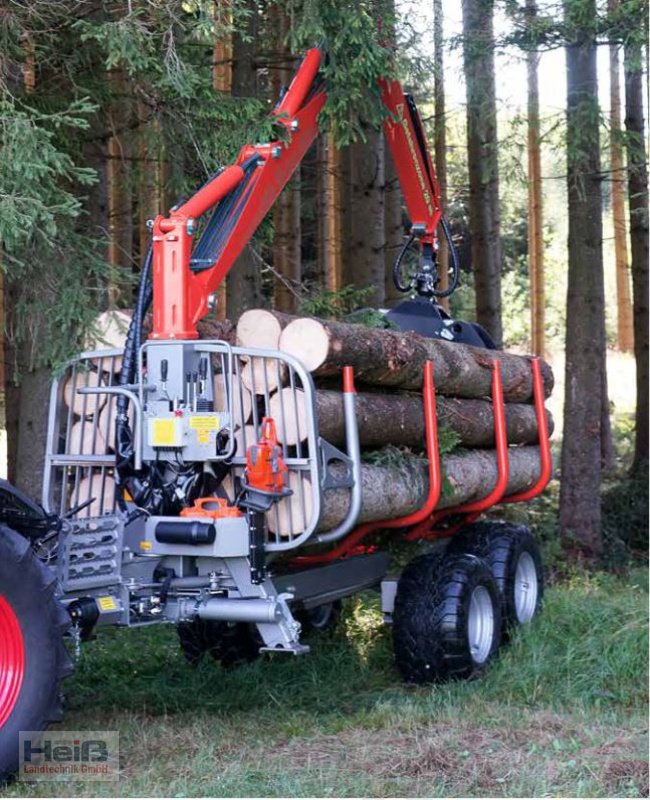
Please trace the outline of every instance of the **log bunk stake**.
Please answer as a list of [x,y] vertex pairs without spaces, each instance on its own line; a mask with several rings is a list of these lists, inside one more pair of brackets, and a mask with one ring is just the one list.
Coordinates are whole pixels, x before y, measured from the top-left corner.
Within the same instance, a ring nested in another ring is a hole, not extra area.
[[[540,358],[532,358],[531,365],[534,403],[539,435],[540,470],[538,479],[529,489],[504,497],[508,481],[508,444],[505,417],[505,406],[501,376],[500,360],[493,359],[492,398],[498,471],[497,480],[494,488],[484,499],[435,512],[440,498],[442,483],[436,411],[436,395],[432,360],[425,361],[423,373],[423,397],[429,480],[429,490],[425,503],[418,511],[400,518],[363,524],[352,531],[334,548],[325,553],[297,557],[293,562],[300,565],[326,563],[354,554],[368,535],[379,530],[402,528],[408,528],[404,535],[406,541],[425,540],[451,536],[461,528],[475,520],[481,513],[497,503],[524,502],[539,496],[549,482],[552,470],[552,462],[545,404],[545,390]],[[452,517],[452,523],[444,527],[438,525],[447,517]]]

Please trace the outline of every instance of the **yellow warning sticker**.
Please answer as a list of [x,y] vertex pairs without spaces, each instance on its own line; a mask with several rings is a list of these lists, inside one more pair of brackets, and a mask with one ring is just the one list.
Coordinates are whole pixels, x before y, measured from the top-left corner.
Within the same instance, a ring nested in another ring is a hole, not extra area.
[[182,444],[180,426],[178,420],[173,418],[167,419],[150,419],[150,442],[153,447],[177,447]]
[[97,600],[98,605],[101,611],[111,611],[117,609],[117,605],[114,597],[110,596],[104,596],[102,597],[98,597]]
[[219,420],[218,416],[199,415],[193,415],[190,419],[189,424],[192,429],[196,430],[197,436],[197,442],[200,444],[208,444],[210,440],[210,432],[219,430]]

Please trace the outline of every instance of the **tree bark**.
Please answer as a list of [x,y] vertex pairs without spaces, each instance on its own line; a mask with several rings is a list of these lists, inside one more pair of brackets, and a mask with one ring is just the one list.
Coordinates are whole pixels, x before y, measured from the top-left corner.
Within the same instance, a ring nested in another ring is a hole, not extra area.
[[[447,184],[445,94],[444,79],[444,34],[443,5],[442,0],[433,0],[434,19],[434,152],[435,166],[438,182],[441,208],[445,214],[448,207]],[[447,290],[449,283],[449,258],[448,245],[445,237],[441,236],[439,242],[438,260],[439,290]],[[449,298],[441,298],[438,302],[449,312]]]
[[640,45],[628,44],[625,49],[625,88],[626,110],[625,123],[627,134],[628,187],[634,315],[634,349],[636,364],[636,390],[637,396],[635,446],[633,469],[636,470],[648,464],[649,414],[648,392],[649,376],[648,362],[649,354],[648,331],[649,327],[648,304],[649,283],[648,278],[649,243],[648,220],[648,183],[645,144],[645,130],[643,114],[643,89],[642,50]]
[[493,0],[463,0],[463,48],[467,101],[468,164],[470,191],[470,223],[477,320],[488,332],[499,347],[502,341],[501,298],[501,255],[496,98],[494,64]]
[[[232,48],[233,40],[232,33],[228,30],[232,22],[232,11],[229,0],[214,0],[214,11],[215,21],[218,26],[225,28],[227,32],[223,33],[214,41],[213,54],[212,79],[214,89],[218,92],[230,94],[232,90],[232,69],[233,55]],[[217,301],[216,305],[217,315],[220,320],[225,320],[228,312],[227,305],[227,279],[224,279],[216,289]]]
[[[531,317],[531,351],[543,358],[545,350],[545,296],[542,186],[540,144],[538,71],[539,57],[537,52],[530,50],[527,54],[528,98],[528,193],[529,214],[528,235],[528,263],[530,287]],[[527,0],[526,7],[529,25],[533,24],[537,16],[537,0]]]
[[118,307],[130,303],[132,291],[129,280],[125,278],[134,266],[133,249],[133,217],[131,177],[131,144],[128,133],[131,122],[132,107],[126,95],[127,85],[122,69],[109,70],[107,77],[112,96],[107,120],[109,128],[108,147],[106,167],[107,171],[107,190],[109,234],[108,238],[107,261],[115,271],[108,286],[109,307]]
[[[299,167],[276,201],[273,208],[274,235],[273,240],[273,265],[276,272],[273,283],[274,307],[280,311],[296,312],[297,291],[301,280],[301,223],[300,172]],[[271,86],[274,99],[279,98],[282,86],[288,86],[291,79],[293,58],[286,43],[289,28],[290,18],[286,11],[275,5],[270,10],[278,43],[277,64],[271,71]]]
[[568,176],[568,257],[569,261],[566,342],[566,384],[560,501],[560,527],[565,546],[570,550],[577,549],[589,558],[599,555],[603,548],[600,498],[602,441],[602,423],[605,351],[604,286],[602,248],[601,190],[596,43],[593,33],[583,27],[582,20],[596,18],[595,0],[565,0],[565,22],[569,28],[576,31],[566,49],[567,79],[567,154]]
[[[415,512],[423,506],[428,493],[428,478],[427,465],[424,459],[403,457],[399,463],[383,466],[362,464],[362,509],[360,523],[393,519]],[[440,510],[480,499],[492,491],[498,476],[496,453],[491,450],[474,450],[446,456],[442,458],[443,490],[436,509]],[[539,452],[537,447],[511,448],[507,494],[526,490],[534,484],[539,474]],[[318,530],[325,531],[333,528],[343,520],[348,510],[351,492],[346,489],[326,490],[323,513]],[[286,535],[288,531],[288,513],[282,513],[282,506],[291,500],[280,502],[280,526],[273,510],[267,517],[270,530]],[[296,501],[293,497],[294,511]]]
[[343,286],[342,225],[342,156],[341,151],[337,148],[332,133],[327,133],[322,138],[322,181],[323,185],[322,212],[322,225],[321,230],[323,273],[325,280],[324,288],[331,292],[338,292]]
[[[422,450],[425,446],[425,427],[422,397],[414,394],[386,394],[361,392],[356,395],[356,417],[361,448],[378,448],[388,444]],[[436,404],[438,426],[453,432],[460,438],[460,444],[467,447],[495,447],[493,405],[485,400],[438,397]],[[269,412],[276,421],[279,440],[288,445],[295,445],[307,437],[307,410],[303,391],[286,388],[271,397]],[[343,396],[339,391],[318,390],[315,395],[316,415],[320,436],[338,446],[345,445],[346,437]],[[505,405],[508,442],[512,444],[536,444],[539,438],[534,406],[527,404],[509,403]],[[550,433],[553,428],[552,416],[546,413]]]
[[[234,33],[233,41],[232,95],[236,97],[256,97],[258,90],[257,73],[255,64],[256,44],[258,40],[258,13],[256,4],[248,3],[250,12],[246,18],[245,31]],[[262,305],[262,296],[260,271],[250,244],[248,244],[240,255],[229,273],[226,290],[226,304],[228,313],[234,320],[245,310]]]
[[[617,309],[617,342],[619,350],[632,353],[634,346],[633,319],[628,260],[627,229],[625,214],[624,188],[625,184],[624,165],[621,138],[621,106],[619,45],[613,42],[609,47],[610,79],[610,143],[611,195],[615,253],[615,265]],[[608,0],[609,14],[615,13],[619,4],[619,0]]]
[[[500,351],[483,349],[446,341],[429,339],[414,334],[300,317],[286,327],[280,338],[280,349],[296,357],[317,377],[337,376],[344,365],[353,366],[357,380],[366,384],[421,390],[424,365],[428,359],[433,360],[435,384],[439,393],[459,397],[482,397],[491,395],[492,363],[495,358],[500,362],[504,393],[507,402],[529,402],[532,397],[532,379],[529,359]],[[550,395],[553,385],[552,370],[546,363],[541,362],[546,396]]]
[[404,232],[402,216],[403,198],[397,172],[388,147],[384,146],[385,167],[384,214],[385,244],[384,257],[385,276],[384,280],[385,306],[391,308],[404,299],[404,295],[395,287],[392,277],[392,270],[404,240]]
[[20,412],[18,432],[18,442],[16,460],[15,485],[35,500],[40,501],[42,490],[43,471],[44,467],[48,418],[47,409],[51,378],[50,369],[41,368],[27,372],[21,376],[20,391]]
[[361,289],[369,289],[369,294],[363,298],[363,305],[375,308],[382,307],[385,301],[385,262],[383,257],[385,245],[384,191],[385,177],[384,137],[382,131],[367,129],[365,142],[357,142],[350,146],[351,189],[350,196],[350,208],[351,236],[346,248],[347,266],[345,282]]

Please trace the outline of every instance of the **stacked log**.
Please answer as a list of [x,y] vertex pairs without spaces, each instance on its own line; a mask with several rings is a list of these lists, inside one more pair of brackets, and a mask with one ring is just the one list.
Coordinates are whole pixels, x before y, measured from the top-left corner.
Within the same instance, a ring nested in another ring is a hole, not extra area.
[[[356,413],[361,449],[368,454],[392,444],[392,458],[362,464],[362,522],[393,519],[412,513],[424,504],[428,491],[428,468],[425,449],[425,426],[422,395],[423,371],[427,360],[433,363],[438,428],[451,433],[457,448],[442,457],[443,491],[437,508],[449,508],[486,497],[495,485],[498,477],[492,397],[493,361],[499,361],[505,405],[506,430],[509,446],[509,477],[507,494],[523,491],[535,484],[539,474],[539,434],[533,394],[531,358],[506,352],[484,349],[438,339],[428,339],[413,333],[255,310],[246,311],[237,325],[237,343],[243,346],[276,349],[297,359],[311,374],[316,386],[314,401],[320,436],[338,447],[345,447],[345,425],[342,392],[336,388],[343,366],[353,366],[357,386]],[[268,382],[274,368],[267,366],[268,413],[275,419],[280,441],[291,448],[307,437],[308,417],[305,392],[298,388],[278,385],[283,379]],[[326,531],[339,524],[347,513],[351,494],[346,488],[326,491],[319,528]],[[279,514],[268,514],[269,528],[280,535],[289,535],[288,517],[299,512],[295,498],[281,502]],[[551,366],[541,361],[544,396],[548,399],[554,386]],[[301,490],[306,497],[310,494],[309,478],[302,477]],[[554,427],[550,413],[546,412],[549,434]],[[395,447],[404,449],[395,459]],[[260,356],[260,369],[264,373],[264,362]]]

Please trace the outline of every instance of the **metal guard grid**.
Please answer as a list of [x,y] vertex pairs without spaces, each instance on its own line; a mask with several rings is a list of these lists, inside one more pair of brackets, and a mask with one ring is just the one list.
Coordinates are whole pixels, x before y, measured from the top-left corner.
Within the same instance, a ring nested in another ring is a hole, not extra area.
[[[209,354],[212,360],[217,396],[235,413],[237,452],[229,459],[230,473],[221,484],[232,503],[235,499],[237,482],[245,468],[247,447],[256,441],[262,418],[270,414],[270,404],[276,388],[284,389],[278,408],[274,408],[277,426],[284,427],[286,419],[292,414],[298,427],[298,442],[293,446],[283,445],[283,456],[289,472],[289,482],[295,497],[277,504],[269,513],[268,551],[284,551],[300,546],[310,538],[316,529],[321,511],[321,477],[326,468],[321,459],[314,400],[314,387],[312,377],[296,359],[276,351],[238,348],[214,341],[195,341],[186,343]],[[68,364],[60,377],[54,380],[51,390],[42,502],[45,508],[66,516],[72,509],[89,502],[74,516],[81,519],[116,513],[114,474],[116,460],[113,449],[117,393],[84,394],[96,388],[117,390],[122,350],[85,351]],[[135,440],[139,443],[142,426],[144,394],[141,390],[140,397],[132,392],[119,392],[128,395]],[[250,413],[241,413],[246,406],[242,374],[247,368],[252,399]],[[298,392],[302,394],[305,417],[298,412]],[[284,521],[285,534],[272,533],[280,527],[280,516]],[[232,383],[227,378],[228,364],[232,364]],[[229,386],[235,386],[234,397],[228,399]],[[158,345],[148,342],[143,348]]]
[[[432,539],[451,536],[464,526],[474,521],[481,513],[497,503],[525,502],[541,494],[551,478],[552,463],[540,359],[531,357],[530,362],[532,375],[534,404],[539,435],[540,469],[537,481],[527,490],[508,496],[504,496],[508,481],[508,448],[502,383],[499,359],[494,359],[492,363],[492,397],[497,457],[497,481],[493,490],[484,499],[435,512],[442,486],[436,412],[436,397],[432,361],[426,361],[423,376],[423,398],[429,478],[429,493],[424,505],[417,511],[401,518],[363,524],[348,535],[333,549],[323,554],[303,556],[293,559],[296,565],[327,563],[354,554],[368,535],[379,530],[407,528],[403,539],[410,541]],[[462,518],[443,529],[437,525],[451,515]]]

